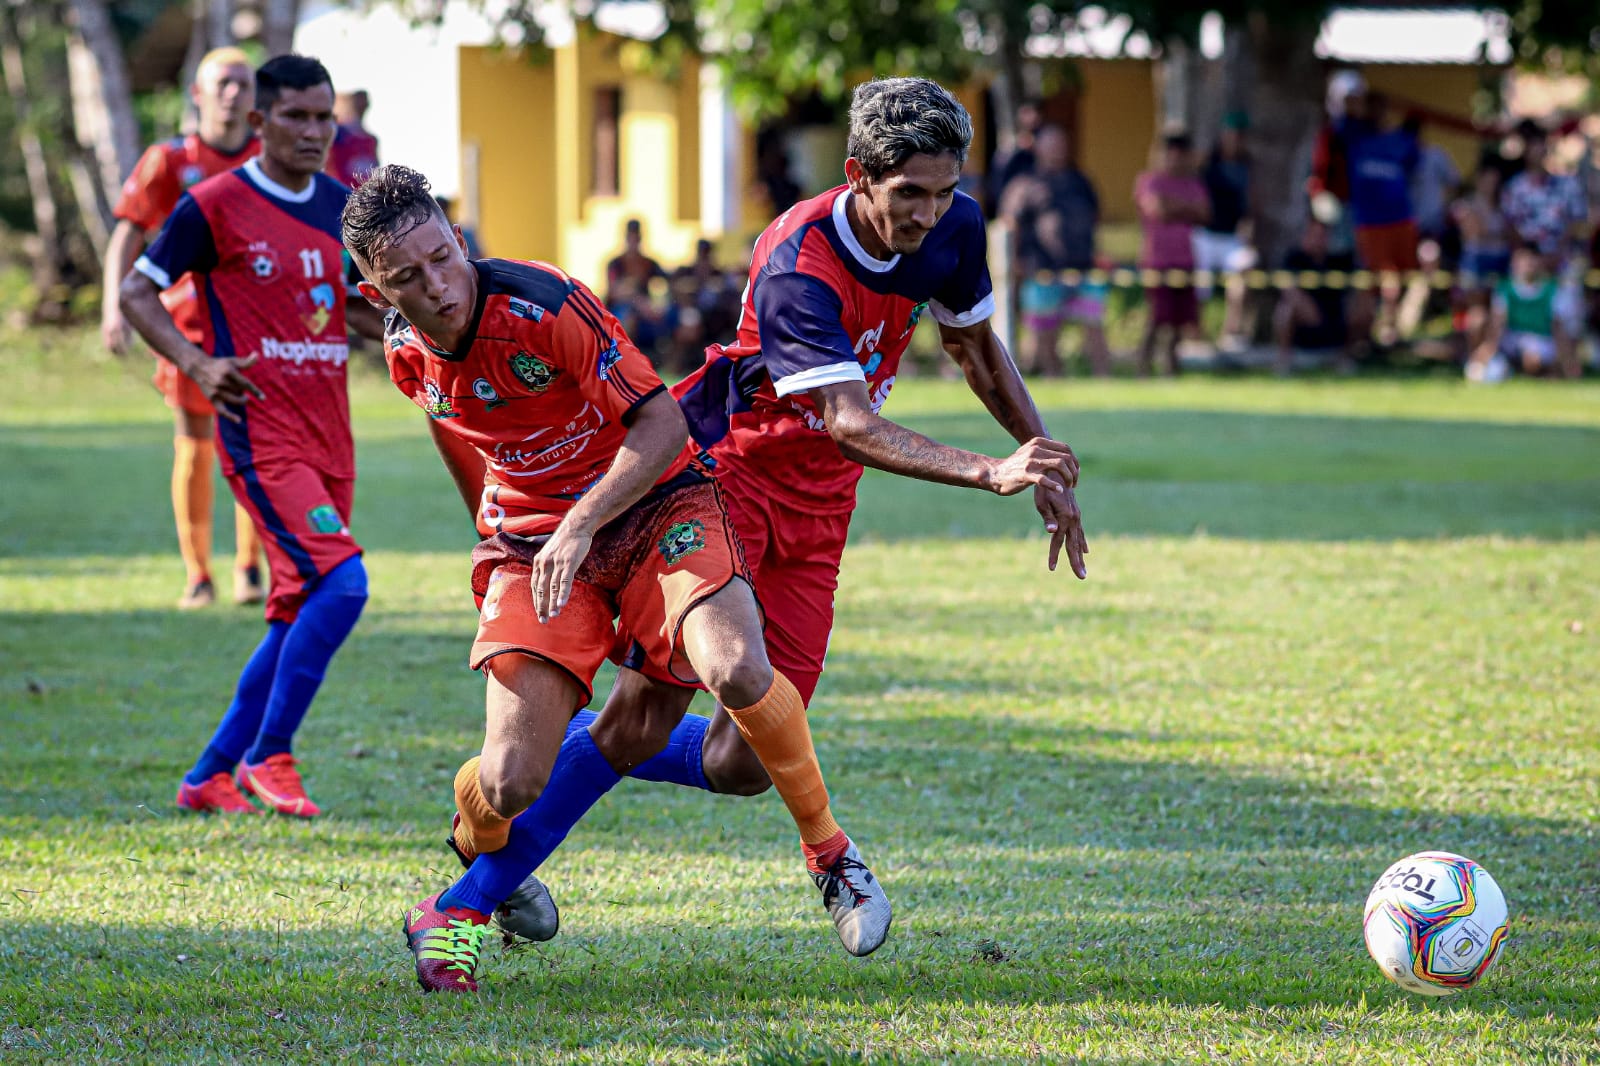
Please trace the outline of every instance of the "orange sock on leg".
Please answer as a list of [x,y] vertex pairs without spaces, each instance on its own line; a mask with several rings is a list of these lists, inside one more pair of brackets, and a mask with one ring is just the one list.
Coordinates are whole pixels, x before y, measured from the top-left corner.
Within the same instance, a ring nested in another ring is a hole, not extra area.
[[179,435],[175,440],[175,453],[171,486],[174,512],[180,549],[190,585],[210,577],[209,568],[211,549],[213,490],[211,468],[214,458],[214,444],[210,441]]
[[815,871],[827,870],[848,847],[847,837],[832,816],[828,796],[812,742],[804,702],[791,682],[781,672],[774,671],[774,681],[765,695],[753,705],[742,709],[726,708],[731,719],[761,761],[797,825],[809,866]]
[[480,756],[474,756],[465,762],[456,775],[454,786],[457,808],[462,818],[454,831],[457,846],[470,855],[496,851],[506,846],[510,831],[511,819],[502,815],[491,806],[483,794],[479,772]]

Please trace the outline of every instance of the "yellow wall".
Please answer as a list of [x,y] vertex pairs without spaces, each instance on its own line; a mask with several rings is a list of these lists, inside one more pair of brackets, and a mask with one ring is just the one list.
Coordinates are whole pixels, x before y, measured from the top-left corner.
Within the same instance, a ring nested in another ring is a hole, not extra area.
[[1074,61],[1082,76],[1079,107],[1079,131],[1075,149],[1078,164],[1093,182],[1100,198],[1102,220],[1110,222],[1132,221],[1136,216],[1131,189],[1138,174],[1147,167],[1155,132],[1155,97],[1152,67],[1148,60],[1080,59]]
[[[1375,64],[1363,67],[1361,71],[1370,87],[1392,96],[1402,103],[1413,103],[1466,120],[1471,119],[1473,97],[1481,88],[1482,68],[1450,64],[1410,65]],[[1481,141],[1474,135],[1425,124],[1422,130],[1422,139],[1444,147],[1465,177],[1475,170]]]
[[479,236],[490,255],[555,260],[560,250],[557,210],[557,155],[551,151],[555,121],[555,71],[551,64],[533,64],[516,51],[466,46],[459,49],[459,100],[462,143],[478,145]]
[[[473,47],[460,48],[461,135],[464,142],[477,142],[479,159],[480,237],[493,255],[550,260],[598,291],[604,289],[604,263],[621,249],[624,221],[637,217],[643,224],[646,251],[668,268],[690,261],[699,235],[699,63],[691,58],[673,83],[629,72],[620,58],[626,41],[606,34],[583,33],[574,44],[557,49],[551,62],[535,64],[515,52]],[[619,196],[593,196],[593,127],[595,90],[609,86],[621,87]]]

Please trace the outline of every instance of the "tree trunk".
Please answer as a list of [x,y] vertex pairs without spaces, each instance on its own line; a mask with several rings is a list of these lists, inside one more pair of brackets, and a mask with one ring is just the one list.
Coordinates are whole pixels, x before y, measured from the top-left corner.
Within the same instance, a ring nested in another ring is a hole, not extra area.
[[1016,141],[1016,110],[1026,97],[1023,50],[1027,34],[1026,26],[1013,25],[1014,15],[1003,7],[986,21],[995,41],[998,69],[991,87],[998,145],[1003,149],[1014,148]]
[[1257,13],[1249,17],[1248,31],[1257,79],[1250,109],[1252,124],[1250,141],[1253,167],[1251,197],[1256,243],[1265,265],[1277,265],[1296,239],[1307,215],[1305,183],[1309,173],[1312,147],[1322,119],[1323,65],[1313,51],[1319,27],[1315,20],[1297,24],[1265,19]]
[[85,149],[70,154],[67,160],[67,170],[74,198],[78,206],[78,216],[93,251],[93,263],[96,268],[91,274],[97,277],[108,245],[112,225],[111,208],[99,183],[91,154]]
[[58,317],[51,309],[65,310],[61,289],[62,276],[61,265],[65,257],[56,199],[49,178],[49,169],[44,147],[33,119],[20,35],[15,12],[9,4],[0,4],[0,61],[12,107],[31,200],[38,246],[34,251],[33,275],[40,302],[34,313],[36,317],[49,319]]
[[299,10],[299,0],[264,0],[262,42],[268,57],[291,52]]
[[116,38],[104,0],[70,0],[75,34],[69,41],[69,65],[73,90],[75,124],[80,142],[94,154],[103,199],[111,200],[136,164],[140,154],[140,134],[133,108],[126,65],[120,43]]

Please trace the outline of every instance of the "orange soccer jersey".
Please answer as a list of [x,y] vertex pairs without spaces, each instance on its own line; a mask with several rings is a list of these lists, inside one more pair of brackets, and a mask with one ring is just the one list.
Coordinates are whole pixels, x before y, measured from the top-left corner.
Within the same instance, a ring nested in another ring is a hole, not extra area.
[[[442,428],[471,444],[486,460],[485,484],[477,515],[478,530],[486,536],[501,532],[532,536],[553,531],[562,517],[609,469],[627,432],[622,419],[665,387],[651,365],[587,287],[549,264],[492,259],[475,261],[479,288],[473,320],[458,352],[444,351],[397,314],[391,318],[384,346],[393,383]],[[692,457],[687,449],[662,476],[663,483],[682,473]]]

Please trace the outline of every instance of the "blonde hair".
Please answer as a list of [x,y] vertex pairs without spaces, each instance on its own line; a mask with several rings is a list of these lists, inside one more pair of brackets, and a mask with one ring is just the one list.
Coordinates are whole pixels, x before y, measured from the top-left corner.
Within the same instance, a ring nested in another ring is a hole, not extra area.
[[220,66],[241,64],[254,70],[253,66],[248,56],[242,49],[235,46],[223,46],[207,52],[201,59],[196,68],[196,80],[198,81],[200,71],[210,66]]

